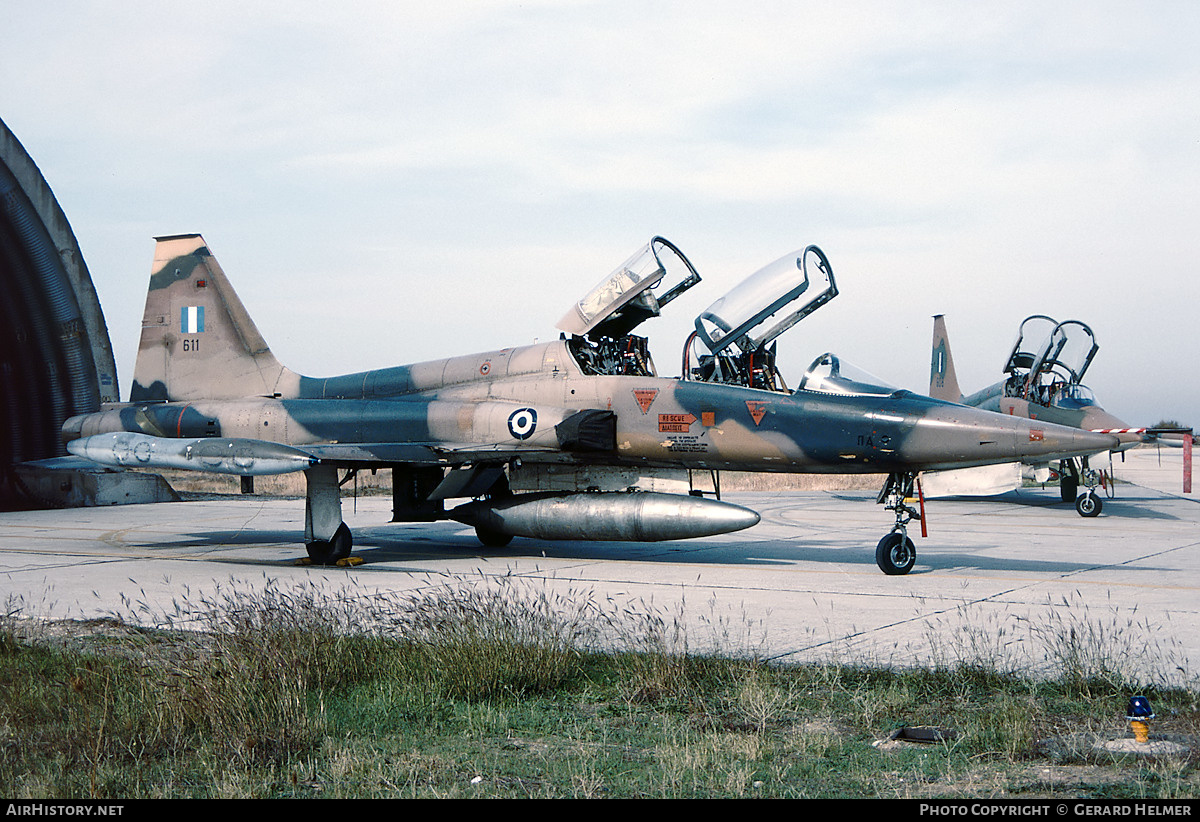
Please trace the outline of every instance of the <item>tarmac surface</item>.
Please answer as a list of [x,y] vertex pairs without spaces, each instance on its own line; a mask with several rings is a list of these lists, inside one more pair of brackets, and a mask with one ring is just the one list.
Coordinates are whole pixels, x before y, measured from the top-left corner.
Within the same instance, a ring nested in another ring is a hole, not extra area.
[[871,491],[726,493],[723,498],[759,510],[763,522],[740,533],[666,543],[547,542],[518,538],[505,549],[483,549],[470,529],[454,522],[390,525],[390,497],[345,498],[342,508],[362,564],[348,569],[302,566],[304,500],[246,496],[201,501],[0,514],[0,596],[9,614],[54,619],[118,618],[141,624],[185,624],[189,609],[222,592],[301,587],[334,597],[407,596],[437,586],[503,579],[571,598],[590,597],[610,608],[639,610],[683,627],[690,650],[751,653],[783,662],[838,660],[851,663],[902,665],[967,661],[1057,673],[1063,662],[1100,654],[1147,683],[1196,684],[1200,667],[1200,496],[1181,494],[1181,450],[1139,449],[1114,465],[1119,484],[1098,518],[1084,519],[1060,500],[1057,488],[1027,489],[1000,497],[939,499],[927,502],[928,538],[920,537],[920,522],[909,525],[919,555],[912,574],[886,577],[875,565],[874,547],[893,522]]

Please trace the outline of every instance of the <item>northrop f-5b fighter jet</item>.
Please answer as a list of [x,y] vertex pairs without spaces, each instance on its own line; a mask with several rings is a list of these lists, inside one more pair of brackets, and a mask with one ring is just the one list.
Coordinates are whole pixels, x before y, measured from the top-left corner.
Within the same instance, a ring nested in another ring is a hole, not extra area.
[[304,377],[278,363],[200,235],[158,238],[130,401],[64,422],[69,452],[109,465],[182,468],[247,476],[303,471],[307,477],[305,536],[310,561],[321,565],[350,561],[352,537],[341,516],[340,487],[354,470],[388,468],[393,472],[393,521],[455,520],[473,527],[483,544],[502,547],[513,538],[654,541],[722,534],[755,525],[759,514],[693,487],[695,472],[742,471],[888,474],[880,501],[896,514],[895,526],[877,545],[876,562],[888,574],[907,574],[917,556],[905,525],[916,516],[914,485],[921,471],[1006,462],[1047,454],[1090,454],[1117,446],[1115,437],[974,409],[896,389],[859,374],[833,354],[823,354],[790,389],[776,366],[776,337],[837,294],[832,268],[822,250],[810,245],[761,269],[701,314],[681,353],[680,376],[659,377],[645,338],[631,333],[701,278],[676,246],[656,236],[592,289],[560,319],[558,340],[328,378]]
[[1112,492],[1111,478],[1105,466],[1114,451],[1124,451],[1146,441],[1184,445],[1184,493],[1191,492],[1191,429],[1132,427],[1101,408],[1093,392],[1081,381],[1099,349],[1092,328],[1077,320],[1059,322],[1045,315],[1030,315],[1021,324],[1004,369],[1004,379],[971,395],[961,395],[952,357],[944,316],[936,315],[934,321],[929,395],[1000,413],[1112,435],[1120,441],[1118,447],[1092,455],[1046,453],[1011,465],[1012,472],[1001,466],[967,472],[949,472],[931,483],[931,489],[944,485],[948,493],[974,493],[987,496],[1020,487],[1024,474],[1044,483],[1051,475],[1051,463],[1056,462],[1062,502],[1074,502],[1080,516],[1098,517],[1104,504],[1095,489],[1103,483]]

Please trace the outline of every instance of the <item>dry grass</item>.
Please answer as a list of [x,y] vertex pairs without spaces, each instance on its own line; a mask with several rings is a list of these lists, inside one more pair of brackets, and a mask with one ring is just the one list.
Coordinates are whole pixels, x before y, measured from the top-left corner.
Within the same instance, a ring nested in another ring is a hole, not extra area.
[[[1126,638],[1141,628],[1081,614],[1069,624],[1028,625],[1028,638],[1062,663],[1045,678],[1023,676],[1003,657],[993,666],[970,664],[971,648],[930,669],[901,670],[836,663],[779,667],[749,657],[696,654],[681,615],[596,599],[585,589],[560,595],[537,580],[448,576],[406,595],[304,584],[249,591],[237,584],[210,595],[179,598],[171,612],[154,614],[159,630],[140,629],[120,617],[67,626],[28,619],[15,601],[0,610],[0,794],[16,798],[191,797],[993,797],[1188,798],[1196,796],[1200,716],[1196,688],[1156,687],[1154,675],[1131,681],[1105,655],[1125,656]],[[1094,742],[1127,734],[1121,713],[1130,688],[1145,688],[1159,715],[1151,733],[1186,745],[1179,756],[1133,757],[1098,750]],[[951,728],[955,734],[936,744],[879,744],[902,726]]]

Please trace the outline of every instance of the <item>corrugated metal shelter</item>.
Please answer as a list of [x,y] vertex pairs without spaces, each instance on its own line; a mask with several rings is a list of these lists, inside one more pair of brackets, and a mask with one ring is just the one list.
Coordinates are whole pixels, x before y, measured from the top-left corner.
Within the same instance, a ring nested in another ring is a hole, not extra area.
[[102,402],[116,401],[118,388],[115,362],[105,320],[89,273],[70,225],[41,172],[7,125],[0,120],[0,508],[27,504],[13,465],[65,455],[59,428],[66,417],[97,410]]

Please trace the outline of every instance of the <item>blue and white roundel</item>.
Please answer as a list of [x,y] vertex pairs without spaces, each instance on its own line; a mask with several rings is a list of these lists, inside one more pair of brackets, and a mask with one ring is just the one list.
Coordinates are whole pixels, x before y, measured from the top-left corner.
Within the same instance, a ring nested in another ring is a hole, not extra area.
[[512,413],[508,419],[508,428],[512,436],[519,440],[528,439],[536,431],[537,417],[536,409],[531,408],[522,408]]

